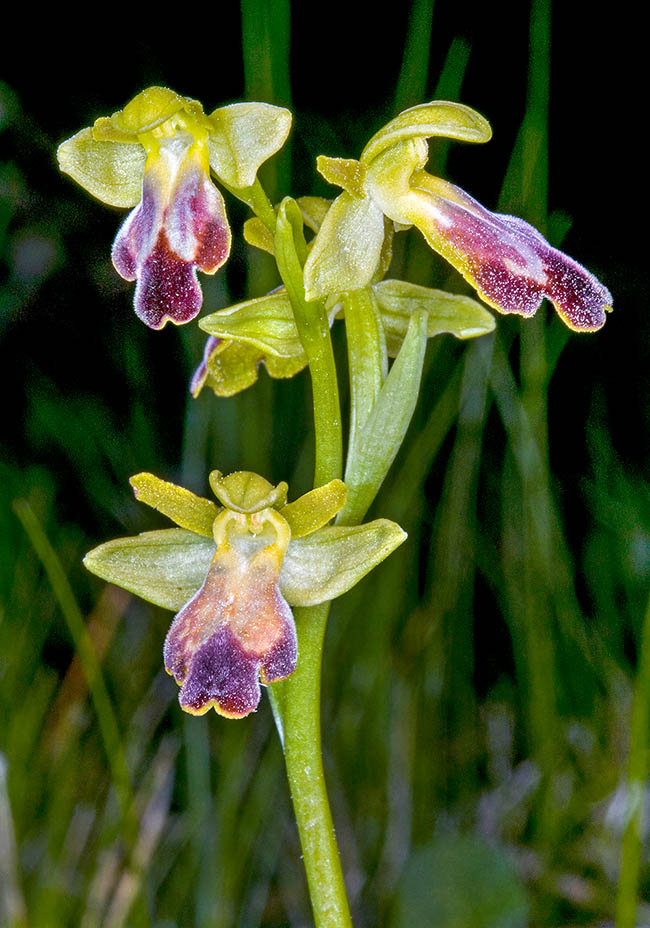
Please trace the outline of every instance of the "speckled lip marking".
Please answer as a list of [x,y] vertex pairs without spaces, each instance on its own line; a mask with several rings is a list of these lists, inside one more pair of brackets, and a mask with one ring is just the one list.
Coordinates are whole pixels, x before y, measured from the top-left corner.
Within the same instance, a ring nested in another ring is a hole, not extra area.
[[159,329],[170,320],[178,324],[188,322],[199,313],[202,303],[202,293],[196,274],[197,268],[206,273],[214,273],[227,259],[230,247],[230,232],[225,214],[224,200],[201,166],[199,158],[192,145],[183,147],[177,143],[160,149],[166,155],[150,155],[145,171],[142,200],[131,212],[118,232],[112,250],[113,265],[125,280],[138,280],[134,300],[136,313],[150,328]]
[[260,700],[260,682],[269,683],[288,677],[296,667],[297,641],[292,613],[278,586],[279,560],[272,545],[248,556],[231,547],[217,551],[202,587],[177,615],[167,635],[164,650],[165,667],[181,686],[179,700],[182,708],[193,714],[202,714],[212,708],[226,717],[240,718],[255,710]]
[[545,296],[550,300],[567,325],[574,330],[592,331],[601,328],[612,303],[612,296],[596,277],[564,253],[552,247],[534,227],[520,218],[490,212],[458,187],[422,172],[416,172],[411,196],[414,221],[432,247],[461,272],[487,303],[501,312],[530,316],[536,312]]

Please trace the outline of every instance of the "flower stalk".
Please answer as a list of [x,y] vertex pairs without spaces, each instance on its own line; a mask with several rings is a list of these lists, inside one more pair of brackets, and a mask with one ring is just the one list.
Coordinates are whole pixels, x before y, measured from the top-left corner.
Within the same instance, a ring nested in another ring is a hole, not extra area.
[[[300,838],[312,907],[317,928],[346,928],[352,924],[341,864],[327,792],[322,757],[320,694],[324,637],[329,611],[329,602],[295,612],[300,657],[299,668],[289,679],[270,688],[276,720],[282,742],[289,785]],[[315,488],[340,476],[342,469],[342,430],[337,376],[327,316],[321,302],[306,303],[302,266],[306,253],[301,219],[296,215],[297,205],[288,199],[280,206],[275,234],[276,256],[279,271],[290,298],[299,335],[309,363],[312,388],[316,453],[314,483]]]

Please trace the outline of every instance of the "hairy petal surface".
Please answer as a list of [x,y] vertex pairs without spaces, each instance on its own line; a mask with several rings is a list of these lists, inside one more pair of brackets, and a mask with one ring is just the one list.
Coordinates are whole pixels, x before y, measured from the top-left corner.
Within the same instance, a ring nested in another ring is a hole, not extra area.
[[193,714],[202,714],[214,707],[218,713],[235,719],[247,715],[257,707],[260,697],[259,679],[266,683],[282,679],[294,671],[297,657],[297,642],[292,613],[278,587],[279,557],[273,546],[267,546],[250,558],[234,548],[216,551],[202,587],[177,615],[167,636],[164,648],[165,667],[181,686],[179,700],[182,708]]
[[113,247],[112,258],[117,271],[127,280],[138,280],[134,300],[136,313],[150,328],[159,329],[170,320],[178,324],[188,322],[198,314],[202,304],[202,294],[195,270],[212,274],[226,261],[230,248],[230,232],[221,195],[211,182],[202,163],[200,149],[186,132],[164,140],[150,153],[145,171],[141,200],[120,228]]
[[574,330],[597,330],[605,323],[605,312],[611,310],[612,296],[596,277],[567,255],[551,246],[535,228],[520,218],[490,212],[470,196],[454,185],[418,171],[414,178],[414,190],[424,221],[417,224],[431,245],[456,267],[476,289],[483,299],[499,311],[529,316],[535,313],[544,297],[550,300],[567,325]]
[[400,143],[379,156],[370,168],[368,184],[373,197],[385,214],[396,222],[415,225],[424,235],[429,245],[458,270],[475,288],[483,300],[501,312],[532,316],[537,310],[545,296],[550,300],[566,324],[576,331],[595,331],[604,324],[606,312],[611,309],[612,297],[608,290],[580,264],[550,245],[536,229],[519,218],[490,212],[460,188],[421,170],[425,151],[417,141]]

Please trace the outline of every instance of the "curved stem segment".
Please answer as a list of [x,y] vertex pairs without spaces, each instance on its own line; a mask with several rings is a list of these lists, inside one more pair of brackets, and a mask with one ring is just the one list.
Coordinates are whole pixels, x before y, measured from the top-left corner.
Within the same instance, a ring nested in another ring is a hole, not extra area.
[[314,486],[318,487],[333,479],[342,477],[342,429],[338,385],[328,319],[324,306],[320,301],[307,302],[304,295],[303,266],[306,255],[302,216],[296,202],[286,197],[279,208],[275,236],[275,252],[279,271],[292,304],[298,333],[308,360],[312,385],[316,452]]

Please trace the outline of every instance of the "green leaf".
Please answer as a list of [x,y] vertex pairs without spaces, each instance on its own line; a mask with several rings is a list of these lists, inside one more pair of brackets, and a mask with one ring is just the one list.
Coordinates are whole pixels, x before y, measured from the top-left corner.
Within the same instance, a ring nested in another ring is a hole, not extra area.
[[303,351],[298,334],[290,301],[287,292],[283,289],[266,296],[237,304],[207,316],[198,321],[200,328],[214,336],[228,340],[246,342],[260,349],[266,354],[274,355],[279,358],[304,358]]
[[495,329],[495,320],[491,313],[479,302],[467,296],[449,293],[398,280],[389,279],[375,284],[373,289],[381,310],[389,355],[395,357],[399,351],[407,331],[411,316],[417,309],[427,313],[427,338],[446,333],[451,334],[460,339],[467,339],[487,334]]
[[310,534],[325,525],[340,511],[345,502],[347,491],[345,484],[340,480],[336,479],[305,494],[298,499],[280,509],[280,514],[286,519],[290,526],[292,539],[298,538]]
[[176,612],[195,594],[203,582],[216,547],[213,541],[185,529],[170,529],[143,533],[137,536],[118,539],[104,543],[87,554],[83,561],[88,570],[105,580],[124,588],[146,600]]
[[382,519],[363,525],[348,527],[341,526],[325,527],[312,534],[291,541],[284,559],[280,575],[280,589],[290,605],[303,606],[314,605],[340,596],[352,587],[374,567],[382,561],[406,539],[406,534],[396,523]]
[[347,502],[339,517],[341,523],[360,522],[378,491],[401,445],[413,414],[418,397],[427,336],[427,314],[419,308],[412,315],[403,345],[382,387],[372,412],[357,436],[352,455],[348,457],[345,480],[348,491]]
[[59,146],[57,156],[60,168],[91,194],[103,202],[115,207],[132,207],[140,201],[142,194],[142,184],[146,159],[146,154],[143,146],[109,141],[98,141],[94,138],[92,129],[88,128],[82,130]]
[[360,160],[363,164],[368,164],[384,150],[398,143],[414,139],[426,139],[438,136],[472,142],[487,142],[492,134],[490,126],[486,119],[469,107],[459,103],[444,101],[435,101],[413,107],[401,113],[372,137],[363,150]]
[[370,283],[379,264],[384,236],[384,216],[370,197],[359,199],[344,191],[332,204],[315,239],[304,267],[305,291],[308,300],[318,299],[347,290],[359,289]]
[[137,500],[161,512],[181,527],[205,536],[212,538],[212,527],[215,519],[219,513],[219,508],[213,501],[199,497],[184,488],[163,480],[150,473],[144,472],[129,478]]
[[209,139],[210,165],[215,174],[229,186],[235,188],[247,188],[254,183],[259,167],[282,147],[290,131],[292,119],[290,110],[264,103],[248,102],[218,108],[208,117],[212,125]]

